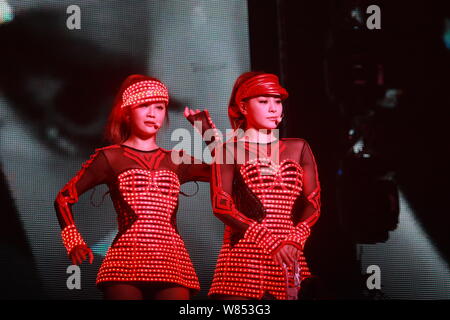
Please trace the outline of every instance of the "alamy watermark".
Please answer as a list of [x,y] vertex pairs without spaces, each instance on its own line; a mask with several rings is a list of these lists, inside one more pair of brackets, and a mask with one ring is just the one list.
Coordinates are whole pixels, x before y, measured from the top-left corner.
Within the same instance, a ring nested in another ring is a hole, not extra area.
[[[194,158],[194,163],[200,163],[209,158],[210,154],[215,154],[214,163],[219,164],[242,164],[255,159],[267,159],[275,164],[279,164],[280,147],[279,143],[269,143],[279,140],[279,129],[262,129],[258,130],[250,129],[246,131],[239,129],[235,130],[227,129],[225,135],[219,129],[208,129],[203,133],[203,137],[196,135],[193,136],[189,130],[182,128],[178,128],[173,131],[171,135],[171,141],[179,142],[172,148],[175,150],[184,150],[183,153],[173,152],[171,156],[174,163],[177,164],[183,163],[190,164],[192,159],[184,153],[185,152],[192,156],[192,149],[200,146],[205,143],[210,143],[202,149],[201,157]],[[246,137],[251,136],[261,140],[249,141],[252,145],[250,149],[246,147]],[[196,121],[193,126],[202,132],[202,121]],[[227,143],[230,141],[235,141],[232,143]],[[227,142],[224,146],[223,142]],[[268,141],[265,139],[272,139]]]
[[379,6],[375,5],[371,5],[367,7],[366,12],[368,14],[372,14],[367,18],[366,23],[366,27],[371,30],[376,29],[381,29],[381,10]]
[[367,274],[372,274],[367,278],[366,283],[366,285],[369,290],[376,289],[380,290],[381,288],[381,270],[379,266],[377,265],[369,265],[366,270]]
[[80,30],[81,28],[81,10],[79,6],[77,5],[71,5],[67,7],[66,12],[66,13],[69,14],[68,18],[66,20],[66,27],[70,30]]
[[80,290],[81,288],[81,270],[79,266],[77,265],[71,265],[67,267],[66,273],[71,275],[66,279],[66,285],[69,290],[71,290],[75,289]]

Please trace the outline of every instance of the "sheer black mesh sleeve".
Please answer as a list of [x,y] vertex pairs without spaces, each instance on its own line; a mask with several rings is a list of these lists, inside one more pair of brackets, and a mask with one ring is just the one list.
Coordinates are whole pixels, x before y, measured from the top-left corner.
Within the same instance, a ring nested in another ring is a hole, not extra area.
[[107,159],[102,150],[97,150],[90,158],[90,159],[83,164],[81,169],[59,192],[55,201],[55,208],[61,229],[74,224],[73,215],[71,208],[72,204],[76,203],[79,197],[88,190],[98,185],[106,183],[112,178],[112,173]]
[[197,181],[210,182],[210,164],[205,163],[198,159],[183,152],[182,153],[182,157],[181,162],[178,167],[178,173],[180,184],[191,181]]
[[306,223],[310,227],[315,224],[320,214],[320,186],[317,167],[316,161],[309,145],[305,140],[300,159],[300,164],[304,170],[303,177],[303,192],[305,199],[305,205],[301,214],[300,221]]
[[291,244],[303,251],[304,246],[311,233],[311,228],[316,222],[320,214],[320,188],[316,163],[314,156],[308,143],[302,139],[295,139],[291,151],[300,150],[299,163],[303,170],[302,180],[303,184],[302,193],[296,201],[293,208],[293,219],[294,225],[284,242]]

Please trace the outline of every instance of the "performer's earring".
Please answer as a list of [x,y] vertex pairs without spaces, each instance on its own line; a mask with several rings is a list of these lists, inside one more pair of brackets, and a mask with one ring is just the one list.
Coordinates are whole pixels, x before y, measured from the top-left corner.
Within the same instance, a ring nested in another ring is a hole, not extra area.
[[242,114],[245,114],[243,115],[247,114],[246,107],[245,109],[245,105],[242,101],[239,106],[239,108]]

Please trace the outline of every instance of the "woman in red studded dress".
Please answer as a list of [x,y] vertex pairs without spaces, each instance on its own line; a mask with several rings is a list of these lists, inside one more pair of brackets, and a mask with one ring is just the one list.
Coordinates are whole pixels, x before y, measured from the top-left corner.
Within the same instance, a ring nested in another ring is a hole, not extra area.
[[[156,79],[138,75],[132,75],[125,80],[120,90],[110,117],[107,132],[109,139],[115,144],[96,151],[72,180],[58,193],[55,203],[55,207],[62,232],[62,239],[73,264],[80,264],[88,257],[91,263],[93,259],[92,251],[83,240],[74,223],[71,205],[77,202],[80,195],[99,184],[107,184],[117,213],[118,233],[109,249],[99,270],[96,281],[97,286],[104,292],[105,299],[187,299],[199,290],[199,282],[186,248],[176,228],[176,215],[180,185],[189,181],[209,181],[210,171],[209,165],[202,163],[194,165],[194,158],[177,151],[166,150],[157,146],[156,135],[167,116],[167,108],[169,97],[166,86]],[[187,109],[184,114],[191,121],[200,113]]]
[[320,215],[320,189],[315,160],[308,143],[302,139],[277,139],[276,129],[282,117],[282,102],[288,95],[287,91],[280,85],[276,76],[271,74],[250,72],[242,74],[237,80],[232,92],[228,109],[229,117],[235,132],[240,132],[217,149],[211,176],[211,195],[214,214],[226,224],[223,246],[219,255],[213,280],[209,295],[217,299],[297,299],[301,281],[311,276],[303,252],[304,245],[310,233],[310,229]]

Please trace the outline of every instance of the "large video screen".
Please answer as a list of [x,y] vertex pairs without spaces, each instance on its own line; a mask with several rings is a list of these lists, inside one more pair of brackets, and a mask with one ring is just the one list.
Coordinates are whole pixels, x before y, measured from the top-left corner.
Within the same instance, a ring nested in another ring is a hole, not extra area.
[[[94,264],[84,262],[81,266],[81,290],[70,290],[67,285],[69,260],[61,240],[60,230],[53,203],[58,192],[77,172],[95,149],[107,145],[103,138],[103,131],[115,95],[122,81],[130,74],[143,74],[158,78],[167,85],[170,93],[169,115],[170,121],[160,132],[158,140],[161,147],[171,149],[178,143],[171,135],[176,128],[184,128],[197,135],[183,115],[185,105],[195,109],[208,109],[218,128],[222,130],[228,127],[226,108],[233,83],[239,74],[250,69],[249,52],[247,2],[239,0],[227,1],[110,1],[8,1],[10,12],[0,24],[1,49],[0,54],[0,151],[2,175],[2,205],[5,209],[1,224],[2,275],[6,280],[7,298],[82,299],[102,299],[102,292],[95,287],[96,275],[106,252],[117,232],[116,215],[105,185],[83,194],[73,207],[75,224],[94,253]],[[201,291],[195,298],[206,298],[223,235],[224,225],[212,214],[208,183],[198,182],[199,191],[192,197],[180,196],[177,224],[200,280]],[[193,144],[189,154],[200,158],[205,144]],[[180,189],[187,194],[195,193],[197,186],[188,182]]]

